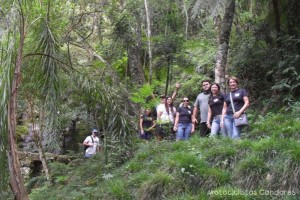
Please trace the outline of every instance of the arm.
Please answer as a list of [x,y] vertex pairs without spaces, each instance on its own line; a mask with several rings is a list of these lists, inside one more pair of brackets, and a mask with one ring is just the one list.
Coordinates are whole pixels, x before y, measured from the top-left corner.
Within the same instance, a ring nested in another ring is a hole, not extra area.
[[220,123],[220,127],[224,127],[224,118],[227,110],[227,106],[226,102],[224,102],[222,112],[221,122]]
[[162,111],[158,111],[157,116],[157,121],[160,121],[161,119]]
[[175,98],[177,94],[178,89],[180,88],[180,84],[178,83],[176,83],[174,92],[173,93],[171,97],[172,99],[176,99]]
[[148,129],[152,130],[156,125],[156,121],[154,119],[153,121],[153,125]]
[[208,107],[208,111],[207,122],[206,123],[208,128],[210,129],[211,127],[210,120],[212,115],[212,111],[209,105]]
[[[88,137],[84,140],[83,145],[85,146],[89,146],[89,147],[93,146],[93,143],[89,141],[91,140],[88,139]],[[90,135],[89,137],[91,137]]]
[[192,119],[192,123],[198,123],[197,119],[196,115],[197,117],[198,111],[198,107],[196,106],[194,106],[193,111]]
[[244,105],[243,106],[240,110],[235,113],[234,112],[234,116],[233,114],[234,118],[237,118],[248,108],[249,104],[249,100],[248,96],[244,96],[243,99],[244,101]]
[[143,125],[142,126],[143,122],[143,118],[141,117],[139,122],[141,134],[144,134]]
[[173,130],[176,131],[177,131],[178,127],[179,116],[179,112],[176,112],[176,114],[174,126]]

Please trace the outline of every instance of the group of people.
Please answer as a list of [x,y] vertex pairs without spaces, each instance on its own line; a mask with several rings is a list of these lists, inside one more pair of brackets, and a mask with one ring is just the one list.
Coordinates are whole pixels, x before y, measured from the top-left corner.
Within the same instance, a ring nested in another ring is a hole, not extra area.
[[171,139],[182,140],[187,140],[195,130],[196,125],[198,122],[198,112],[200,112],[199,119],[200,117],[199,128],[201,137],[221,135],[225,137],[235,138],[236,139],[240,138],[242,126],[236,126],[234,119],[241,116],[249,106],[249,99],[246,90],[238,87],[240,81],[235,77],[230,77],[227,82],[230,92],[226,94],[222,94],[218,83],[211,84],[209,80],[205,80],[201,82],[203,91],[198,95],[194,103],[193,108],[189,105],[189,101],[188,97],[184,97],[181,103],[177,109],[174,107],[173,102],[180,84],[176,84],[176,89],[171,97],[160,96],[161,102],[154,110],[146,109],[144,114],[140,118],[140,138],[150,140],[154,131],[158,140],[161,140],[167,137]]
[[[219,84],[215,83],[211,84],[209,80],[205,80],[201,82],[202,88],[202,92],[197,97],[192,108],[189,104],[189,98],[185,96],[182,98],[181,103],[177,109],[172,103],[175,98],[180,85],[176,84],[175,90],[171,97],[160,96],[161,103],[154,108],[156,109],[146,109],[143,115],[140,116],[139,126],[140,128],[140,137],[146,140],[150,140],[154,131],[158,140],[168,139],[175,140],[185,140],[189,139],[191,134],[195,132],[196,125],[198,122],[198,112],[200,112],[199,116],[200,120],[199,124],[200,134],[201,137],[221,135],[225,137],[235,138],[236,139],[240,138],[242,126],[236,126],[234,119],[239,117],[244,114],[249,105],[249,99],[246,90],[238,87],[240,81],[235,77],[230,77],[227,82],[230,92],[226,94],[221,94]],[[99,150],[100,142],[97,129],[93,129],[91,135],[84,140],[83,145],[86,146],[85,154],[85,158],[88,158],[96,154]]]

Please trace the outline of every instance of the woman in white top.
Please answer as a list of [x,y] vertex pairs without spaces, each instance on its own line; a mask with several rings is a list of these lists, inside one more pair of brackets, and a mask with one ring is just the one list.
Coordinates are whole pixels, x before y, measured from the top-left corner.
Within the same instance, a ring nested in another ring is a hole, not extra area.
[[171,97],[167,97],[167,100],[164,107],[160,107],[159,111],[158,109],[157,120],[158,129],[157,136],[158,140],[160,140],[166,137],[166,136],[170,136],[171,139],[175,139],[172,129],[174,122],[174,117],[176,113],[176,110],[174,106],[173,107],[173,102]]

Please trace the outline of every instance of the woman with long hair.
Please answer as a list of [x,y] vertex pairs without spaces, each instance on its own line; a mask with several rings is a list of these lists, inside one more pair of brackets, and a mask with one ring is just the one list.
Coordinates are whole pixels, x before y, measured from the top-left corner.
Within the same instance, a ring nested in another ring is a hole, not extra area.
[[[215,136],[220,133],[221,133],[222,136],[227,136],[227,133],[225,127],[221,127],[220,125],[221,123],[222,113],[224,102],[224,97],[220,92],[220,87],[218,83],[213,83],[211,86],[211,92],[210,97],[208,103],[209,107],[208,110],[207,127],[212,130],[211,131],[210,136]],[[212,118],[212,123],[211,121]]]
[[230,89],[229,93],[225,95],[223,108],[222,115],[221,127],[225,126],[229,137],[237,139],[239,140],[242,127],[240,126],[236,126],[234,119],[239,118],[245,111],[248,108],[249,104],[249,100],[247,91],[238,87],[239,83],[239,80],[235,77],[230,77],[227,82],[228,85]]
[[173,102],[171,97],[167,97],[166,100],[165,106],[160,108],[158,111],[157,116],[157,123],[158,129],[157,136],[158,140],[164,139],[167,136],[171,137],[172,140],[173,138],[173,134],[172,129],[174,121],[174,117],[176,110],[174,106],[173,107]]

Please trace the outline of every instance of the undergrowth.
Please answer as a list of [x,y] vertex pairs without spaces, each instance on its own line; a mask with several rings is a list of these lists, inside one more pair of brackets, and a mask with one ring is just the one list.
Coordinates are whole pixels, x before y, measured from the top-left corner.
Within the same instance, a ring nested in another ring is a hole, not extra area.
[[288,200],[299,199],[300,177],[300,144],[298,128],[299,119],[291,117],[279,113],[268,115],[259,120],[243,133],[241,140],[232,140],[228,138],[200,138],[195,133],[190,140],[174,142],[164,141],[159,142],[154,140],[146,143],[140,142],[134,156],[128,161],[119,167],[112,167],[104,164],[104,159],[102,153],[88,160],[78,159],[67,165],[63,164],[53,163],[50,166],[53,181],[52,185],[43,185],[35,179],[38,185],[31,184],[32,189],[29,199],[103,199],[108,200],[145,199],[149,200],[164,199],[180,200],[217,199],[284,199]]

